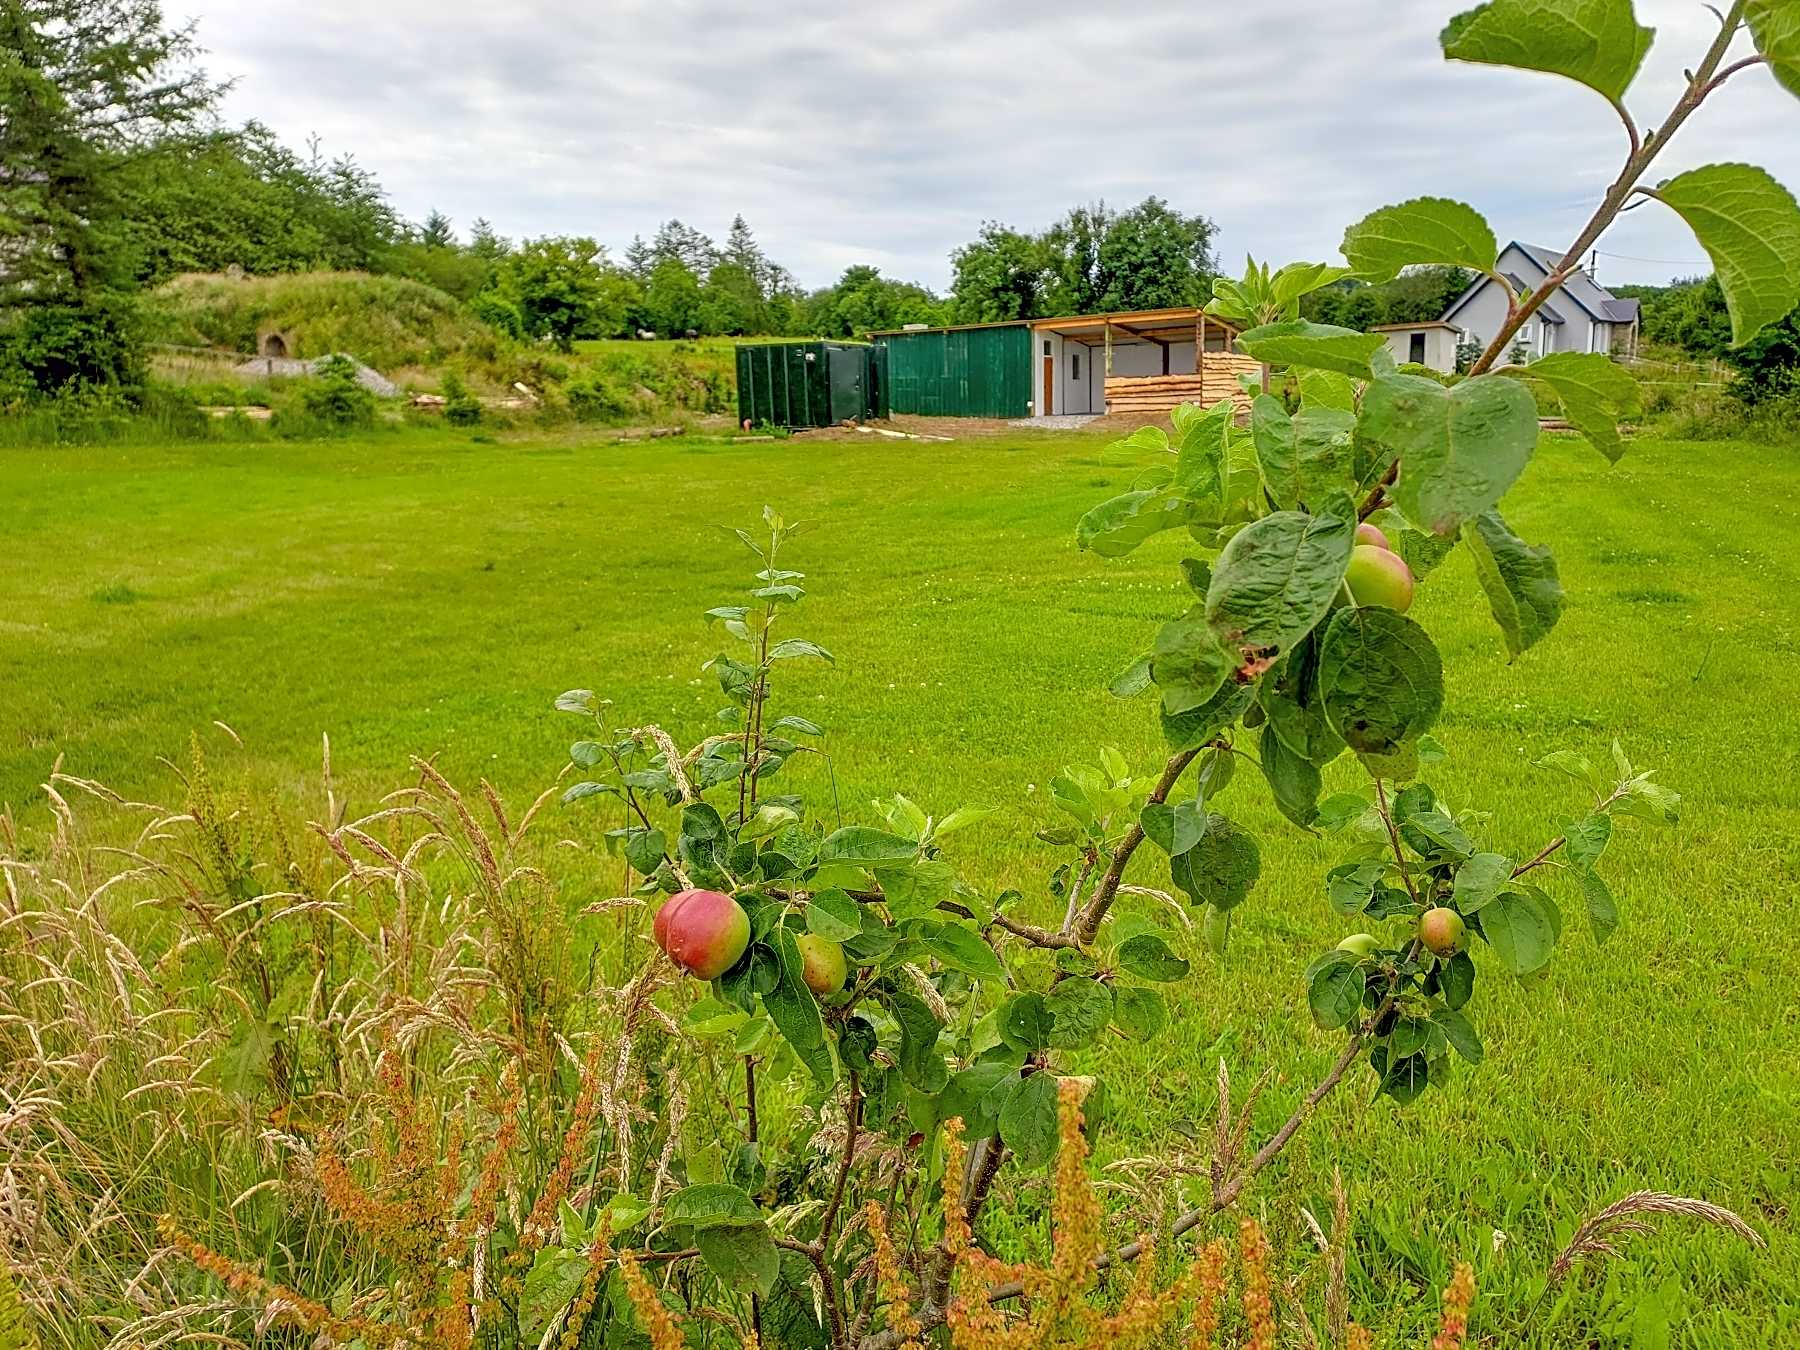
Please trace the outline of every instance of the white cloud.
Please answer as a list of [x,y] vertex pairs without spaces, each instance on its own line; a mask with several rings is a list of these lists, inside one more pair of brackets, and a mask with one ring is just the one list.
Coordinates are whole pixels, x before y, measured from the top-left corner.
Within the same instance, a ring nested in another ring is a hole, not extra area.
[[[585,8],[539,0],[473,5],[456,0],[314,0],[302,10],[175,0],[170,15],[193,14],[213,73],[238,77],[227,114],[264,121],[295,145],[317,133],[328,153],[353,152],[412,219],[437,206],[463,226],[484,215],[506,234],[591,233],[615,249],[673,215],[717,235],[742,211],[767,249],[809,285],[825,284],[852,261],[944,288],[950,251],[990,218],[1033,229],[1098,196],[1124,206],[1152,192],[1216,220],[1228,266],[1248,251],[1275,260],[1334,257],[1343,226],[1374,207],[1425,192],[1461,197],[1483,209],[1499,234],[1557,247],[1573,238],[1622,158],[1622,131],[1602,99],[1556,78],[1443,62],[1436,34],[1459,0],[1272,0],[1256,8],[1145,0],[1128,8],[1058,0],[991,0],[978,8],[936,0],[885,6],[774,7],[675,0],[612,0]],[[1713,159],[1751,159],[1800,187],[1800,106],[1760,69],[1741,74],[1687,125],[1654,171],[1658,177]],[[1661,116],[1712,35],[1710,13],[1690,0],[1638,0],[1640,18],[1660,32],[1631,101],[1645,122]],[[1654,204],[1626,216],[1602,242],[1602,280],[1651,282],[1693,272],[1703,255],[1678,220]]]

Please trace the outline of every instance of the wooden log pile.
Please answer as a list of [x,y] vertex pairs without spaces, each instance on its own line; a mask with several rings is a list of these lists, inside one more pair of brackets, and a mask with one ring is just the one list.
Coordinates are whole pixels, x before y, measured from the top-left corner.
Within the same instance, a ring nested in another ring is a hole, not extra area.
[[1112,376],[1105,380],[1105,396],[1108,415],[1165,416],[1178,404],[1190,401],[1209,407],[1222,399],[1232,399],[1244,410],[1248,410],[1251,396],[1242,389],[1238,376],[1260,374],[1261,364],[1238,353],[1209,352],[1204,355],[1204,372],[1136,377]]

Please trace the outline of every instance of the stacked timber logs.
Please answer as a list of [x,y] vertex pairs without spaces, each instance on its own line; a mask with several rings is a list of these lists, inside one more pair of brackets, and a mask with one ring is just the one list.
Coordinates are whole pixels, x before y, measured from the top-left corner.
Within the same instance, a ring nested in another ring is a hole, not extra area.
[[1205,372],[1135,377],[1115,376],[1105,379],[1106,408],[1109,415],[1149,416],[1165,415],[1179,403],[1194,402],[1209,406],[1229,397],[1247,411],[1251,398],[1239,384],[1239,375],[1260,375],[1261,365],[1248,357],[1235,353],[1208,352],[1204,358]]

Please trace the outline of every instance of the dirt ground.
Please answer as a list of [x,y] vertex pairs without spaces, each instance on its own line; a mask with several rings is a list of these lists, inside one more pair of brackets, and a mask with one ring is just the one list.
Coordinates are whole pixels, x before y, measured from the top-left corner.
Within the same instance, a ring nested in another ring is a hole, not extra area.
[[[797,430],[795,434],[811,439],[842,440],[876,440],[874,433],[883,430],[955,440],[974,439],[1025,432],[1052,437],[1069,434],[1062,430],[1035,430],[1019,426],[1014,419],[897,415],[885,420],[874,420],[863,424],[868,430],[862,432],[850,426]],[[1120,438],[1145,425],[1172,427],[1167,418],[1118,415],[1096,418],[1079,429],[1084,434],[1109,434]]]

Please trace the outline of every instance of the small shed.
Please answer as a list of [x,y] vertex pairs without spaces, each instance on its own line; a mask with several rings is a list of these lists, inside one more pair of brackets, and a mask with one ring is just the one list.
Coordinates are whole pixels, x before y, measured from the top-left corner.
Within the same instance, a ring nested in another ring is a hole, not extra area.
[[1031,325],[1041,377],[1037,391],[1037,415],[1093,414],[1165,416],[1179,404],[1193,402],[1209,406],[1225,398],[1249,405],[1237,377],[1260,370],[1259,364],[1233,350],[1238,329],[1195,306],[1041,319]]
[[888,410],[883,362],[876,348],[865,344],[828,341],[745,343],[735,349],[739,421],[794,428],[834,426],[847,420],[887,416]]
[[878,352],[886,353],[892,411],[946,416],[1016,418],[1104,415],[1162,416],[1184,401],[1210,404],[1229,397],[1247,404],[1237,377],[1261,366],[1233,350],[1237,329],[1193,306],[1155,310],[1106,313],[932,329],[910,329],[870,334]]
[[1436,371],[1447,373],[1456,370],[1456,349],[1461,333],[1456,326],[1440,320],[1431,320],[1408,324],[1386,324],[1373,326],[1368,331],[1383,335],[1396,362],[1422,365]]

